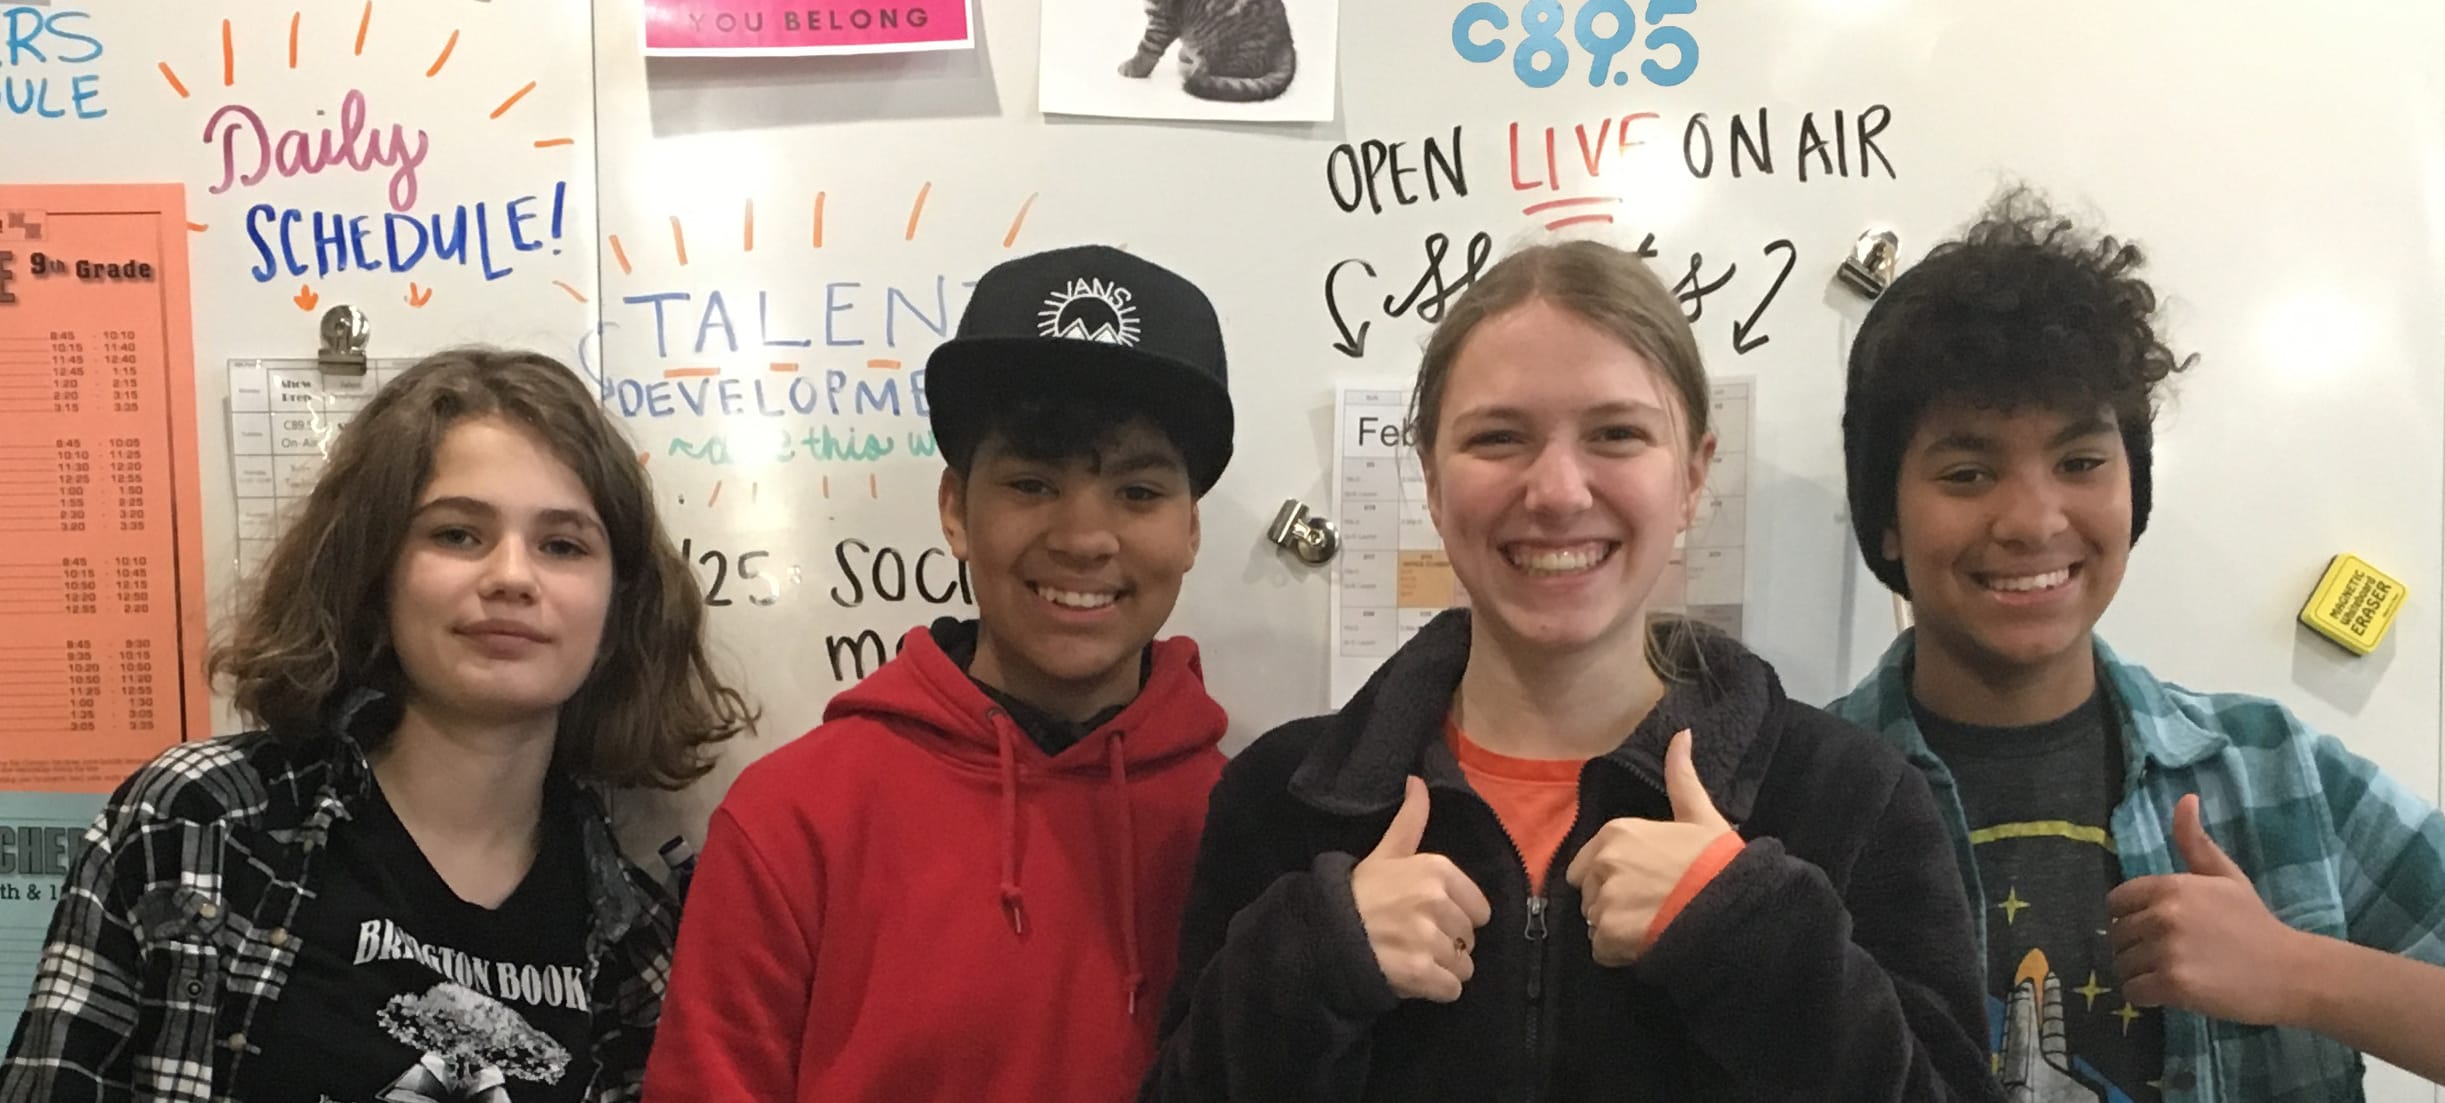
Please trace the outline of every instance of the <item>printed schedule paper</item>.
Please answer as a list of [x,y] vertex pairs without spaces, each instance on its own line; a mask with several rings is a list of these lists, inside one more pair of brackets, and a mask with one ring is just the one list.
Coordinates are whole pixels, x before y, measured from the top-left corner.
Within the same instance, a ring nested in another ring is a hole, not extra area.
[[104,794],[171,743],[209,734],[209,693],[202,673],[205,629],[196,420],[183,191],[179,185],[0,185],[0,625],[0,790]]
[[238,513],[241,572],[251,577],[268,554],[282,520],[313,492],[338,432],[385,385],[416,362],[408,359],[370,360],[362,370],[324,369],[313,359],[234,358],[227,362],[232,472]]

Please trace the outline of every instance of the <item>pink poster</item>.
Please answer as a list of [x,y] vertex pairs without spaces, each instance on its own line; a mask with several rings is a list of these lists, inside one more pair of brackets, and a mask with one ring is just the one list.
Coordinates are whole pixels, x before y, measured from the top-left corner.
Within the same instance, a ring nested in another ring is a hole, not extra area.
[[651,56],[778,56],[899,52],[969,48],[974,42],[969,0],[645,0],[645,53]]

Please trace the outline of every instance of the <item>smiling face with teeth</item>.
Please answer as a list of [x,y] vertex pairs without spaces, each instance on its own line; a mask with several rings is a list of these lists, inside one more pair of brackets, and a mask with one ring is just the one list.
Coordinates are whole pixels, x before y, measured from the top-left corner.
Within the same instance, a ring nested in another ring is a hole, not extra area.
[[1981,699],[1970,687],[2011,688],[2037,722],[2060,715],[2086,700],[2095,679],[2090,635],[2122,581],[2132,541],[2131,479],[2124,444],[2110,407],[2078,417],[2037,408],[2002,412],[1953,403],[1933,406],[1919,418],[1900,467],[1895,526],[1886,533],[1883,551],[1903,564],[1921,641],[1913,674],[1922,700],[1957,719],[1998,722],[1946,704]]
[[978,649],[969,672],[990,685],[1057,714],[1080,720],[1136,696],[1142,652],[1169,617],[1200,544],[1198,513],[1183,455],[1164,433],[1142,417],[1120,426],[1091,454],[1044,460],[1019,453],[1000,435],[981,442],[965,476],[946,470],[938,501],[949,548],[969,565],[980,622]]
[[1693,519],[1714,445],[1711,433],[1692,445],[1688,417],[1673,388],[1647,359],[1602,327],[1539,297],[1480,322],[1451,363],[1429,452],[1421,454],[1432,517],[1481,628],[1507,645],[1537,651],[1618,651],[1624,663],[1643,664],[1645,610],[1678,535]]

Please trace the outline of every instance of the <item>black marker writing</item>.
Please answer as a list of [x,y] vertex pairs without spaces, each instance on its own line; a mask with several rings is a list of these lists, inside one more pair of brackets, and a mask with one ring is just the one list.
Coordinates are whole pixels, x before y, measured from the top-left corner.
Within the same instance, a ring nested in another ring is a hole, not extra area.
[[1455,278],[1445,274],[1444,263],[1449,252],[1450,238],[1441,232],[1431,234],[1424,244],[1428,266],[1410,290],[1408,297],[1397,302],[1387,294],[1383,308],[1388,316],[1398,318],[1415,309],[1419,319],[1430,324],[1439,322],[1448,301],[1467,289],[1484,270],[1492,255],[1493,241],[1491,234],[1481,231],[1471,236],[1465,256],[1465,269]]
[[734,605],[736,599],[723,592],[734,574],[739,583],[761,582],[763,591],[746,594],[747,601],[753,606],[772,606],[779,602],[778,586],[771,578],[760,574],[761,565],[770,555],[768,551],[756,550],[734,553],[709,548],[697,555],[692,539],[683,539],[680,556],[698,565],[710,566],[714,574],[703,595],[707,606],[719,608]]
[[1431,135],[1421,142],[1423,167],[1405,162],[1403,150],[1408,143],[1375,140],[1337,145],[1327,156],[1326,170],[1328,186],[1337,205],[1346,213],[1355,213],[1363,206],[1380,215],[1384,210],[1383,194],[1387,182],[1396,206],[1407,206],[1420,202],[1420,196],[1411,190],[1407,177],[1423,176],[1426,201],[1441,201],[1446,187],[1456,196],[1465,197],[1468,193],[1465,165],[1454,152],[1462,149],[1462,127],[1454,126],[1448,151]]
[[1797,248],[1790,239],[1779,239],[1766,245],[1763,250],[1769,256],[1779,250],[1784,253],[1784,263],[1771,285],[1746,318],[1735,322],[1732,328],[1733,346],[1737,354],[1745,355],[1768,343],[1771,338],[1761,334],[1751,341],[1751,334],[1768,308],[1772,304],[1797,265]]
[[1339,338],[1332,346],[1335,350],[1354,359],[1363,357],[1366,338],[1371,322],[1361,320],[1354,331],[1342,315],[1336,291],[1336,280],[1344,269],[1352,265],[1358,265],[1370,279],[1376,276],[1375,268],[1364,259],[1350,258],[1337,263],[1326,273],[1324,290],[1325,306]]

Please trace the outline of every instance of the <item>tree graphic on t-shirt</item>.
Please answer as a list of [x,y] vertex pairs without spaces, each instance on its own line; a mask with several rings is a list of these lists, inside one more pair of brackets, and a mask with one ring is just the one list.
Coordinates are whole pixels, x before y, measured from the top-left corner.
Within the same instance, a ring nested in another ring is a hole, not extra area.
[[384,1103],[508,1103],[507,1080],[512,1077],[530,1082],[557,1083],[570,1063],[569,1050],[502,1003],[466,987],[445,981],[423,994],[395,996],[380,1013],[379,1024],[402,1044],[423,1051],[423,1057],[377,1097]]

